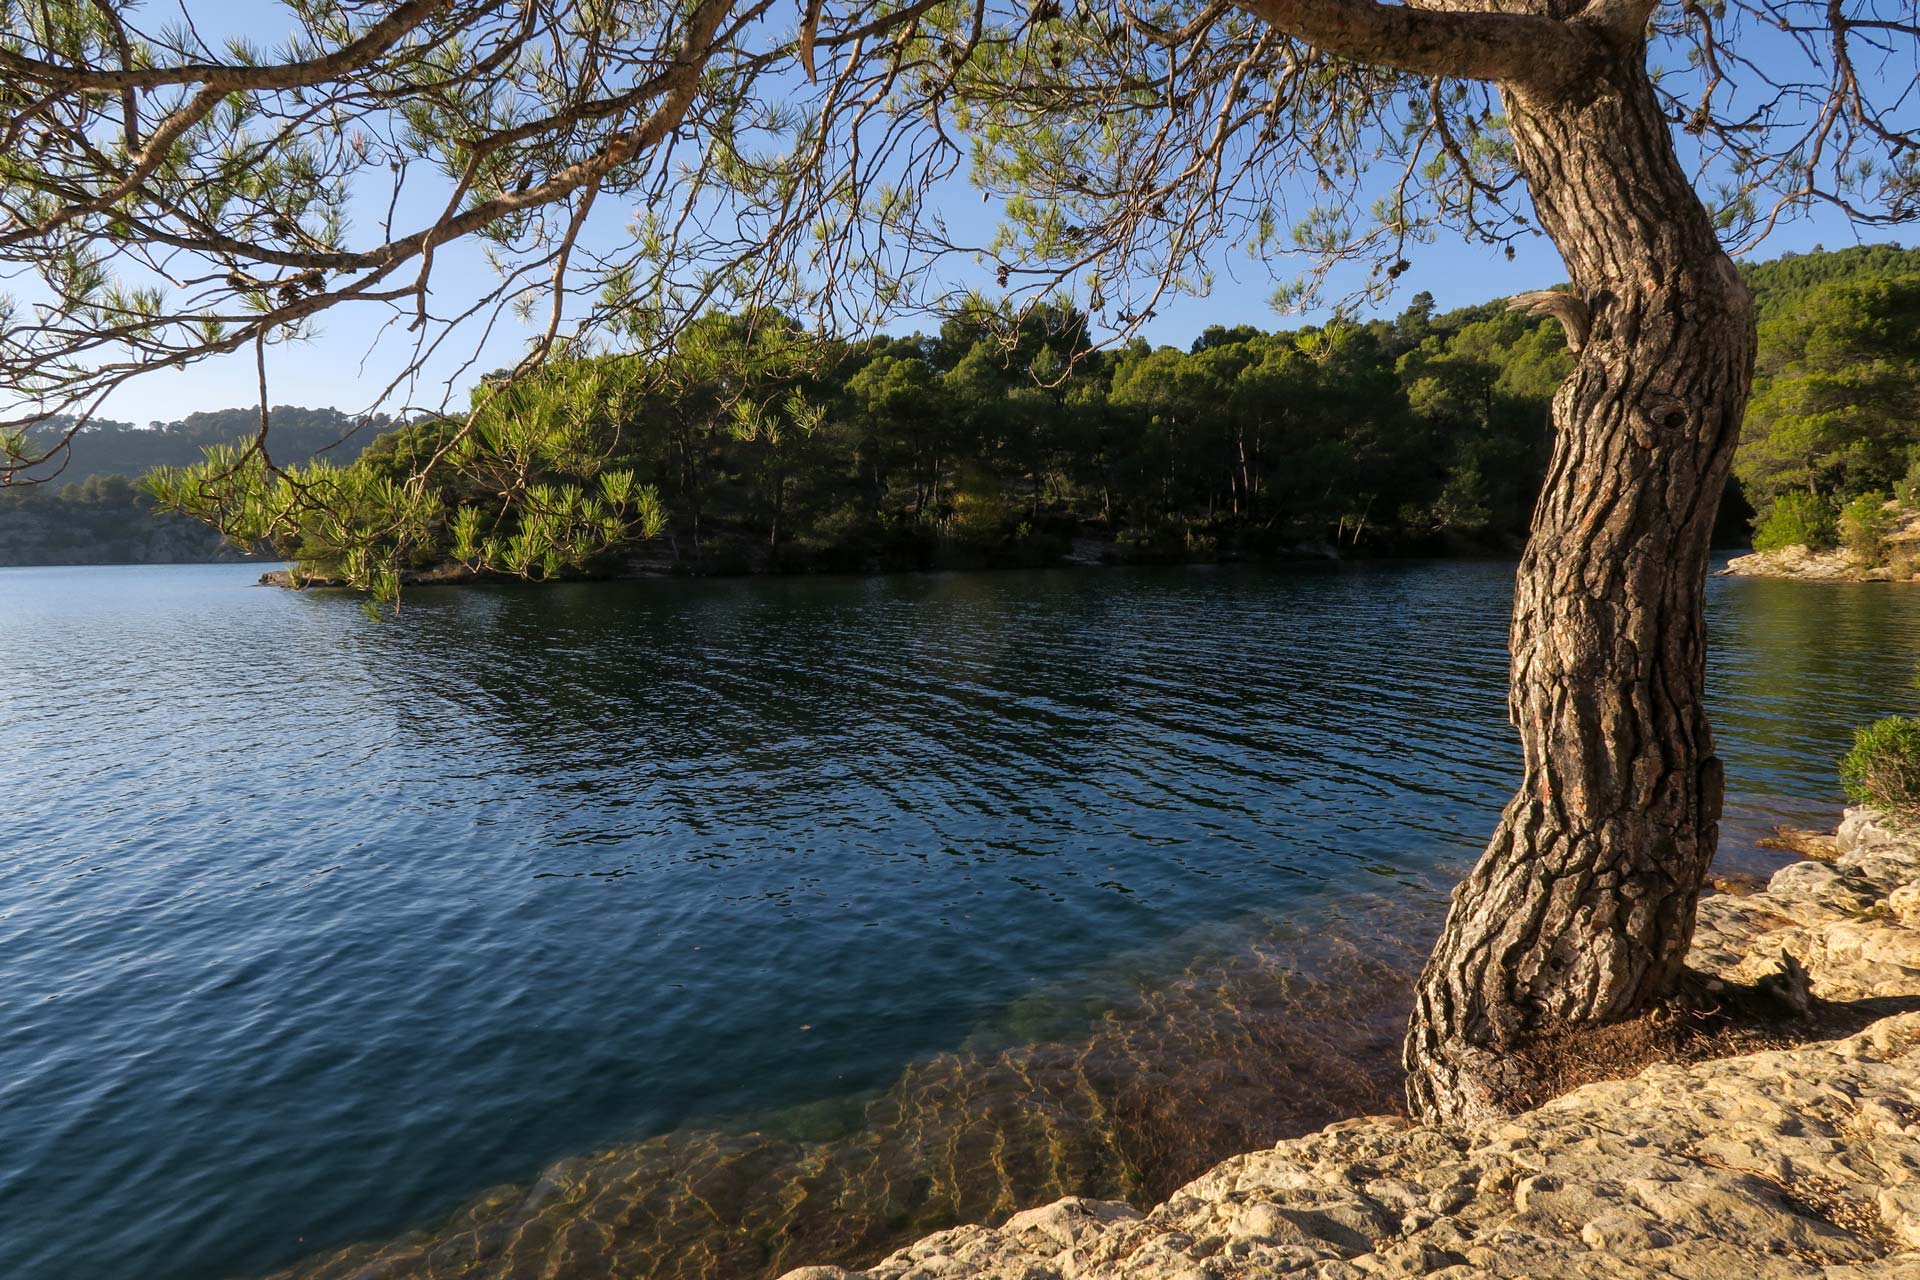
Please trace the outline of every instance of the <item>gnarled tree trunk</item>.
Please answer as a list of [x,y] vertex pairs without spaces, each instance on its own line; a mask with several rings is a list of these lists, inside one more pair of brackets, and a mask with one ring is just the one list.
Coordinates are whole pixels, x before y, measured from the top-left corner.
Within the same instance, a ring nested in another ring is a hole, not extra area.
[[1645,69],[1645,49],[1636,37],[1597,40],[1599,66],[1578,92],[1544,97],[1503,85],[1516,149],[1542,223],[1563,253],[1577,303],[1558,308],[1578,364],[1553,401],[1554,454],[1518,576],[1512,631],[1511,715],[1525,746],[1524,780],[1478,865],[1455,893],[1443,935],[1421,980],[1405,1051],[1410,1102],[1418,1115],[1451,1121],[1499,1111],[1518,1081],[1508,1050],[1539,1032],[1613,1021],[1645,1010],[1674,985],[1690,942],[1698,896],[1714,850],[1723,784],[1703,706],[1705,577],[1710,538],[1749,387],[1755,342],[1750,299],[1678,160]]

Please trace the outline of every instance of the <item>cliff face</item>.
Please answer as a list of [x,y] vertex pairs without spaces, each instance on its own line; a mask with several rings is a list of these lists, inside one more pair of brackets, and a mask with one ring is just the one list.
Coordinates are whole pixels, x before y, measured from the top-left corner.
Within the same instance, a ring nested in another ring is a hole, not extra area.
[[0,508],[0,565],[22,566],[80,564],[199,563],[245,560],[209,527],[183,517],[158,515],[139,507],[111,507],[93,510],[64,503],[22,503]]
[[1405,1275],[1600,1280],[1610,1277],[1680,1277],[1684,1280],[1920,1277],[1920,1011],[1920,912],[1920,840],[1855,809],[1840,829],[1833,863],[1801,862],[1776,873],[1763,893],[1706,899],[1691,962],[1709,976],[1747,981],[1780,969],[1783,951],[1804,965],[1816,997],[1848,1003],[1865,1028],[1841,1039],[1685,1066],[1658,1065],[1631,1079],[1589,1084],[1514,1118],[1449,1132],[1390,1117],[1359,1118],[1223,1162],[1144,1215],[1122,1203],[1072,1198],[1019,1214],[998,1228],[960,1227],[929,1236],[862,1272],[813,1266],[789,1273],[785,1280],[1216,1280],[1292,1275],[1338,1280]]

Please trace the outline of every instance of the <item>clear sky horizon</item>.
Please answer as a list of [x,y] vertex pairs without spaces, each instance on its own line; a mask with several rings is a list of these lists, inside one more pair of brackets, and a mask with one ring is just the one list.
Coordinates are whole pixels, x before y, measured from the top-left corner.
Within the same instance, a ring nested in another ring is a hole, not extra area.
[[[363,304],[337,307],[318,317],[315,338],[268,349],[268,400],[273,404],[336,408],[351,413],[460,406],[479,375],[517,361],[540,322],[503,315],[484,343],[470,339],[425,362],[420,375],[384,397],[382,391],[405,373],[412,359],[413,339],[390,310]],[[1414,247],[1392,298],[1364,315],[1395,315],[1418,291],[1430,292],[1443,311],[1561,283],[1567,276],[1558,252],[1543,235],[1518,241],[1511,261],[1501,247],[1475,244],[1443,231],[1434,244]],[[1277,329],[1325,320],[1326,309],[1282,316],[1269,302],[1277,282],[1297,276],[1305,259],[1278,260],[1272,269],[1223,243],[1212,254],[1213,286],[1207,297],[1164,297],[1154,318],[1136,332],[1150,342],[1185,347],[1207,326],[1248,324]],[[140,424],[178,420],[196,411],[255,405],[260,401],[253,352],[249,349],[175,371],[160,371],[137,379],[110,395],[95,416]],[[1837,210],[1822,207],[1781,225],[1748,258],[1762,261],[1786,253],[1903,239],[1884,227],[1857,228]],[[234,34],[275,45],[291,30],[286,9],[254,0],[194,0],[193,13],[209,39]],[[436,310],[460,310],[468,282],[492,273],[473,245],[447,245],[440,251],[433,293]],[[968,200],[952,205],[954,219],[970,234],[985,229],[998,208]],[[886,332],[905,333],[937,327],[937,317],[907,315],[887,324]],[[992,273],[985,267],[957,272],[962,282],[989,283]]]
[[[363,412],[397,369],[397,360],[382,358],[375,312],[342,308],[323,315],[314,340],[269,349],[269,401],[274,404]],[[1567,276],[1556,249],[1542,237],[1517,246],[1511,262],[1500,249],[1442,237],[1436,244],[1419,248],[1390,302],[1365,314],[1393,316],[1419,291],[1430,292],[1443,312],[1561,283]],[[1274,284],[1260,265],[1222,251],[1218,256],[1216,285],[1210,296],[1171,298],[1138,333],[1153,344],[1185,347],[1208,326],[1250,324],[1273,330],[1325,320],[1326,311],[1283,316],[1269,304]],[[139,424],[179,420],[193,412],[257,404],[256,373],[251,350],[177,371],[163,371],[135,381],[112,397],[96,416]],[[1783,226],[1748,258],[1757,262],[1814,249],[1904,240],[1879,227],[1858,231],[1844,217],[1811,217]],[[498,358],[473,365],[476,374],[512,362],[531,329],[511,320],[489,346]],[[908,333],[937,326],[935,318],[889,324],[888,332]],[[397,396],[387,408],[406,403]]]

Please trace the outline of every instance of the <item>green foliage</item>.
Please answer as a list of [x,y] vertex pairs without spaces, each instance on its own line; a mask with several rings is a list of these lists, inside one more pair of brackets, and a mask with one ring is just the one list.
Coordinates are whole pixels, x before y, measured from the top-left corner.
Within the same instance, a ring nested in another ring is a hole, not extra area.
[[103,517],[132,519],[150,511],[150,500],[137,483],[119,475],[89,475],[83,481],[61,485],[57,489],[49,485],[0,487],[0,512],[30,509],[43,516],[75,519],[87,524]]
[[1850,246],[1833,252],[1818,248],[1806,254],[1789,253],[1767,262],[1744,265],[1741,274],[1753,292],[1758,320],[1764,325],[1795,310],[1808,294],[1829,285],[1863,279],[1880,279],[1920,273],[1920,248],[1905,248],[1892,244]]
[[92,474],[79,483],[69,483],[61,488],[59,495],[62,502],[83,504],[89,506],[124,507],[138,505],[140,494],[134,483],[124,476]]
[[1855,497],[1840,509],[1837,524],[1840,543],[1858,563],[1869,566],[1878,565],[1884,560],[1887,552],[1887,536],[1896,526],[1896,511],[1888,506],[1888,497],[1884,492],[1872,491]]
[[1414,508],[1402,516],[1407,522],[1423,524],[1434,532],[1476,533],[1485,528],[1490,517],[1487,501],[1487,485],[1477,463],[1467,462],[1450,467],[1444,485],[1432,504],[1424,508]]
[[1895,488],[1895,495],[1902,502],[1910,506],[1920,506],[1920,445],[1916,445],[1908,450],[1909,461],[1907,470]]
[[1856,731],[1854,745],[1840,765],[1840,776],[1848,795],[1858,802],[1869,805],[1905,826],[1920,820],[1920,720],[1895,715]]
[[467,423],[428,422],[395,431],[346,467],[323,461],[292,467],[273,466],[258,449],[214,445],[196,466],[156,468],[143,483],[161,509],[201,518],[240,546],[270,549],[296,562],[295,577],[337,582],[366,593],[371,607],[397,605],[406,573],[450,561],[471,571],[543,579],[585,569],[598,557],[635,540],[656,536],[665,522],[656,491],[626,471],[604,467],[608,445],[635,392],[630,366],[614,361],[572,361],[552,366],[539,376],[501,389],[482,387]]
[[[478,397],[475,419],[421,421],[376,437],[345,479],[284,466],[282,480],[255,459],[216,486],[227,500],[175,489],[172,508],[208,517],[232,536],[294,555],[312,575],[360,581],[445,564],[531,577],[601,570],[657,535],[669,562],[698,572],[1045,562],[1078,530],[1114,539],[1123,557],[1262,554],[1313,541],[1384,550],[1512,549],[1523,536],[1549,448],[1548,400],[1572,364],[1556,326],[1491,303],[1442,314],[1422,295],[1395,320],[1270,332],[1248,325],[1211,327],[1188,347],[1090,349],[1085,316],[1056,304],[1016,317],[981,304],[954,314],[936,334],[836,344],[774,313],[705,316],[665,359],[577,358]],[[1762,333],[1761,388],[1736,465],[1758,509],[1756,546],[1831,546],[1844,536],[1859,556],[1881,558],[1886,518],[1861,494],[1893,492],[1912,502],[1920,485],[1918,278],[1872,275],[1907,263],[1907,252],[1885,248],[1750,267],[1756,289],[1778,304]],[[171,448],[173,437],[219,435],[237,455],[252,437],[254,410],[232,410],[141,433],[115,425],[100,438],[122,452]],[[274,410],[275,464],[353,428],[342,415]],[[333,527],[306,511],[322,491],[350,497],[362,516]],[[270,491],[307,482],[309,502],[275,508]],[[323,456],[346,464],[365,433]]]
[[[20,480],[56,479],[61,483],[83,483],[93,476],[138,477],[154,467],[191,465],[200,459],[205,448],[217,445],[243,446],[260,433],[259,409],[252,407],[196,412],[176,421],[152,422],[144,426],[106,419],[92,419],[73,438],[68,448],[22,473]],[[277,463],[305,463],[319,456],[342,465],[352,460],[371,440],[396,424],[384,414],[360,419],[337,410],[274,405],[270,413],[270,453]],[[36,457],[58,443],[73,424],[70,418],[54,416],[20,433],[20,457]]]
[[296,576],[334,579],[367,593],[373,605],[397,603],[402,572],[428,549],[437,496],[424,486],[412,486],[357,464],[342,468],[323,462],[283,469],[269,465],[259,450],[213,445],[201,463],[188,467],[162,467],[148,474],[143,483],[161,509],[193,516],[214,525],[231,541],[246,547],[269,547],[298,561]]
[[1920,446],[1920,275],[1843,278],[1796,297],[1793,307],[1764,322],[1754,391],[1734,469],[1755,507],[1762,508],[1783,492],[1797,489],[1845,500],[1869,491],[1891,491],[1907,482]]
[[1771,551],[1801,544],[1815,550],[1828,549],[1835,545],[1838,532],[1836,511],[1830,499],[1823,495],[1796,491],[1780,494],[1757,520],[1753,541],[1756,551]]

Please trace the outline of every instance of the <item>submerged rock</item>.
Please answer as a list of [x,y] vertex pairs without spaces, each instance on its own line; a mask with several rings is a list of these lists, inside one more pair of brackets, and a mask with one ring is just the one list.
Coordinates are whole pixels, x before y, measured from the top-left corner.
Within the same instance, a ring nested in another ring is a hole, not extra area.
[[[1381,1276],[1593,1280],[1615,1277],[1680,1277],[1686,1280],[1920,1280],[1920,1011],[1890,1013],[1844,1039],[1681,1066],[1658,1064],[1634,1078],[1587,1084],[1520,1116],[1449,1132],[1384,1115],[1348,1121],[1222,1162],[1145,1214],[1079,1199],[1019,1215],[1001,1227],[961,1226],[925,1238],[860,1271],[813,1266],[786,1280],[1235,1280],[1286,1275],[1342,1280]],[[1723,982],[1767,979],[1828,1001],[1920,996],[1920,839],[1891,829],[1870,811],[1852,810],[1840,831],[1834,863],[1795,863],[1754,895],[1705,899],[1692,964]]]
[[621,1280],[763,1280],[802,1263],[867,1261],[935,1229],[966,1221],[1003,1221],[1016,1238],[1064,1247],[1141,1214],[1124,1201],[1149,1205],[1225,1156],[1398,1100],[1397,1046],[1423,938],[1404,903],[1384,899],[1365,917],[1383,938],[1365,950],[1329,937],[1241,939],[1227,951],[1119,994],[1091,1020],[1077,997],[1064,1009],[1017,1009],[1018,1043],[989,1034],[985,1043],[915,1061],[879,1094],[759,1118],[754,1127],[683,1129],[552,1165],[533,1185],[489,1191],[431,1231],[340,1248],[276,1273],[276,1280],[500,1280],[617,1277]]

